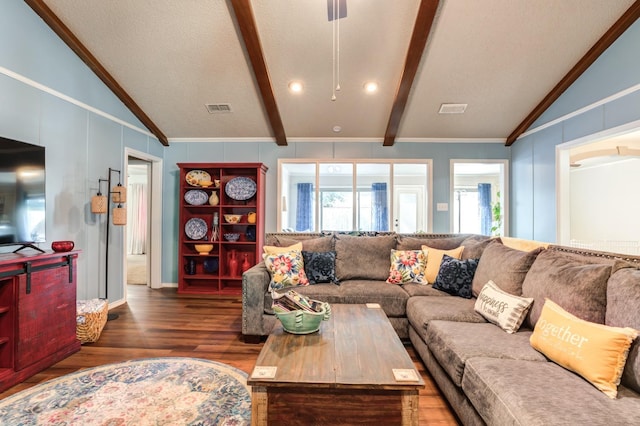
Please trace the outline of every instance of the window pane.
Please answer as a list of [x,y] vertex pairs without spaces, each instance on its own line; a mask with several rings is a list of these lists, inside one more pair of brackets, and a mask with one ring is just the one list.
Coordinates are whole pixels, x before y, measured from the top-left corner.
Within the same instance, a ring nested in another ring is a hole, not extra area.
[[390,231],[389,220],[390,184],[390,164],[378,163],[358,163],[356,167],[357,193],[357,225],[356,229],[362,231]]
[[285,231],[297,231],[301,232],[310,231],[315,231],[315,193],[316,169],[315,163],[288,163],[282,165],[280,178],[281,186],[280,217],[281,229]]
[[325,231],[349,231],[354,230],[354,218],[353,179],[353,164],[347,163],[320,163],[320,170],[319,183],[320,201],[319,211],[320,217],[320,230]]
[[475,233],[489,235],[504,235],[503,213],[502,208],[503,191],[505,179],[504,172],[505,167],[504,163],[491,162],[485,163],[457,162],[453,164],[454,191],[453,196],[453,232],[468,233]]

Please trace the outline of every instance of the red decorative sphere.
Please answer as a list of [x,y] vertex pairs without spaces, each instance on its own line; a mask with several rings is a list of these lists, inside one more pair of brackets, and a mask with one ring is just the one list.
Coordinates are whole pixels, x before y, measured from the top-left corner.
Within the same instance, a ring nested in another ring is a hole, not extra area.
[[54,252],[66,252],[71,251],[74,247],[74,242],[72,241],[55,241],[51,243],[51,247]]

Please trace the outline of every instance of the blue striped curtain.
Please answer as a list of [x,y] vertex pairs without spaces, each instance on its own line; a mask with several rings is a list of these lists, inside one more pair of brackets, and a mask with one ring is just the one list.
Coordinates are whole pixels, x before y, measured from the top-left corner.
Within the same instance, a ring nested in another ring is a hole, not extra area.
[[387,188],[387,183],[373,183],[372,186],[372,229],[374,231],[389,231],[388,220]]
[[491,201],[491,184],[485,183],[478,183],[478,201],[480,216],[481,234],[486,235],[491,235],[492,220]]
[[299,232],[312,231],[312,207],[313,187],[313,183],[297,183],[297,197],[296,220],[296,225],[295,230]]

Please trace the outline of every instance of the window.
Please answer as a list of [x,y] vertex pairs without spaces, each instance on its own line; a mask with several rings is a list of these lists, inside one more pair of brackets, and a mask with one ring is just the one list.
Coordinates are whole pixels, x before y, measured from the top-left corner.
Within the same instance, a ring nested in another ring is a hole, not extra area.
[[278,229],[284,231],[307,232],[330,231],[370,231],[425,232],[429,229],[430,160],[405,162],[401,161],[367,161],[337,162],[333,160],[279,160],[279,194],[281,205],[278,214]]
[[471,233],[489,235],[505,235],[506,223],[506,198],[508,191],[506,185],[507,180],[506,176],[507,160],[489,160],[477,161],[451,160],[452,186],[452,221],[451,228],[454,233]]

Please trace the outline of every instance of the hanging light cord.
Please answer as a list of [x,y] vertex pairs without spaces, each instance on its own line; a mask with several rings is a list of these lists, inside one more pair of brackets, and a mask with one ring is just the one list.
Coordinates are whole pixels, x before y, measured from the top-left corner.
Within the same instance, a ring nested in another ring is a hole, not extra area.
[[333,0],[333,6],[332,11],[333,15],[332,28],[332,93],[331,100],[334,101],[336,100],[336,40],[337,36],[336,29],[336,4],[337,0]]

